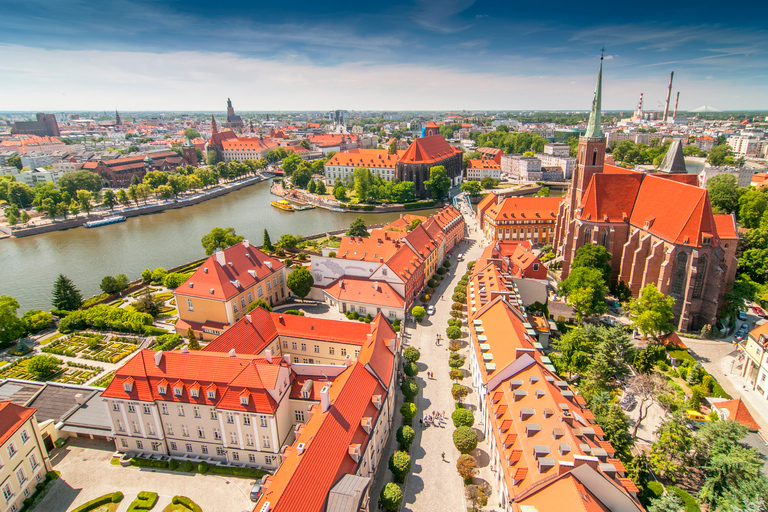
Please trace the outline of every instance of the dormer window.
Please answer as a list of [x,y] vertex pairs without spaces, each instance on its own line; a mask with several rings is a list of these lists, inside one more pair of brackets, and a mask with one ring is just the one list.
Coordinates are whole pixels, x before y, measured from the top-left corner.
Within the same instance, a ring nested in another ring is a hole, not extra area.
[[130,393],[132,390],[133,385],[132,382],[125,382],[123,383],[124,391]]
[[194,388],[190,390],[190,393],[191,397],[196,398],[200,397],[199,396],[199,388]]
[[183,389],[180,387],[174,387],[174,395],[178,397],[179,397],[182,395]]
[[211,400],[215,399],[216,394],[215,390],[208,390],[207,393],[207,398]]
[[246,406],[248,405],[249,401],[249,400],[248,396],[242,396],[241,395],[240,400],[241,405]]
[[167,388],[166,386],[158,386],[158,393],[164,395],[166,394]]

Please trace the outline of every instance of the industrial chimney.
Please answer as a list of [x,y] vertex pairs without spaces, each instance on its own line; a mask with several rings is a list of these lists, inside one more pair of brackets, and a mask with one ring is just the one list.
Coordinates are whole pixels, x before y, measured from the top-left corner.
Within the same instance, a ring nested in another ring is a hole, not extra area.
[[677,117],[677,115],[679,99],[680,92],[678,90],[677,94],[676,99],[673,116],[673,119]]
[[670,77],[667,96],[666,99],[664,112],[663,117],[663,121],[666,122],[668,118],[668,114],[671,96],[672,85],[674,73],[674,71],[672,71]]

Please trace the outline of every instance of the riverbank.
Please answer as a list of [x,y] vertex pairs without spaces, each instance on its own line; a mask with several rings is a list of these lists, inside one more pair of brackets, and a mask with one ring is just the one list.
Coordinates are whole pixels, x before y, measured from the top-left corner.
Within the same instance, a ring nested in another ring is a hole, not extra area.
[[81,217],[69,220],[59,221],[53,221],[49,223],[36,225],[31,227],[12,229],[10,234],[12,238],[20,238],[55,231],[60,231],[79,227],[90,221],[94,221],[113,216],[133,217],[152,214],[167,210],[188,207],[225,195],[237,190],[271,179],[274,175],[270,172],[217,186],[188,197],[172,200],[160,200],[154,203],[102,212],[98,215]]

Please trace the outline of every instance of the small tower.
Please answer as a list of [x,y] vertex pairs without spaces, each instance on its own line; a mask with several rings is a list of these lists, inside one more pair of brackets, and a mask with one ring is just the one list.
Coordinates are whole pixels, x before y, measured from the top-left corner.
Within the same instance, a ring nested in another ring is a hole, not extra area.
[[229,97],[227,100],[227,117],[229,118],[235,115],[231,100]]
[[217,126],[214,116],[212,114],[211,121],[212,129],[212,133],[214,134],[218,133]]
[[192,143],[189,138],[186,138],[182,148],[183,157],[186,161],[188,165],[192,166],[197,167],[198,163],[195,146]]
[[122,125],[122,121],[120,116],[117,110],[115,112],[115,121],[116,126],[118,126]]
[[427,137],[439,134],[439,126],[435,123],[431,121],[429,123],[424,126],[424,132],[423,137]]

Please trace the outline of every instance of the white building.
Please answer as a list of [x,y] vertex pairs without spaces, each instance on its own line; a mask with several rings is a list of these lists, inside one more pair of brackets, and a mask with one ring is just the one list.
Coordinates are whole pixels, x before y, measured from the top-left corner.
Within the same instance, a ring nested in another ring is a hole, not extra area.
[[517,154],[506,154],[501,156],[501,171],[506,174],[510,175],[514,178],[520,180],[528,180],[530,172],[541,172],[542,163],[538,158],[531,156],[525,156]]
[[23,167],[27,167],[34,168],[52,165],[57,158],[49,154],[34,152],[36,153],[26,153],[21,155],[21,162]]
[[733,175],[737,178],[739,187],[749,187],[754,174],[762,172],[765,172],[765,169],[744,166],[740,168],[734,167],[716,167],[706,166],[698,175],[698,179],[699,187],[706,188],[708,180],[715,176],[722,174],[729,174]]
[[768,145],[768,141],[748,136],[739,136],[729,137],[726,142],[733,150],[735,157],[744,157],[744,158],[761,156],[765,153],[765,149]]
[[551,168],[552,167],[558,167],[562,169],[564,174],[564,179],[570,179],[576,167],[576,158],[570,156],[570,146],[567,144],[545,144],[544,149],[544,153],[537,153],[536,156],[541,162],[541,167]]
[[501,179],[501,167],[495,161],[488,159],[473,159],[469,161],[467,169],[467,181],[479,181],[487,177],[497,179]]
[[375,175],[382,178],[385,181],[392,181],[395,177],[395,166],[399,157],[404,152],[399,150],[397,154],[390,155],[387,150],[371,149],[353,149],[349,151],[337,153],[327,161],[324,167],[325,171],[325,180],[327,186],[333,186],[337,178],[344,180],[352,177],[355,169],[360,168],[367,168]]

